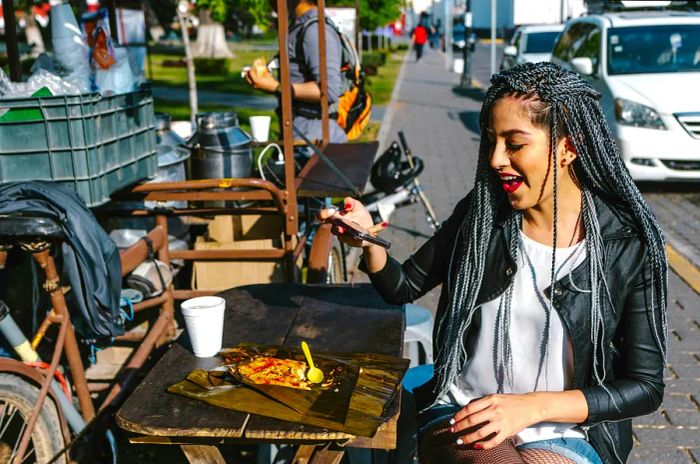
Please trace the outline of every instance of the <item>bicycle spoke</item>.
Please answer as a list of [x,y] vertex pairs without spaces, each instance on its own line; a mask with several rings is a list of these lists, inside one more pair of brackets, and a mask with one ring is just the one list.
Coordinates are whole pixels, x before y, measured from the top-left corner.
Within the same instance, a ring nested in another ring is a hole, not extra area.
[[31,455],[35,453],[35,449],[33,446],[30,450],[29,449],[20,463],[21,464],[25,462]]
[[2,403],[2,404],[0,407],[0,429],[2,429],[2,425],[4,421],[5,415],[5,411],[7,408],[8,404],[6,403]]
[[0,440],[1,440],[9,426],[18,410],[17,409],[17,408],[12,405],[7,405],[12,408],[12,415],[8,418],[7,422],[2,430],[0,430]]
[[17,452],[23,435],[26,429],[27,423],[27,422],[23,420],[22,423],[22,427],[19,433],[16,441],[12,451],[11,459],[10,462],[14,458]]

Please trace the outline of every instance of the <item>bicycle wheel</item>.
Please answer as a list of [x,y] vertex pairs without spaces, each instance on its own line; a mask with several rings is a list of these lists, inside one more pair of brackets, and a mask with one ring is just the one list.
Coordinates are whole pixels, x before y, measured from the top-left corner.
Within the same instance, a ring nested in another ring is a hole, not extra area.
[[[39,393],[39,388],[16,375],[1,373],[0,378],[0,463],[10,463],[13,459]],[[59,418],[53,401],[48,397],[44,402],[42,409],[31,436],[30,444],[24,456],[23,463],[46,463],[63,448],[64,444]],[[62,464],[66,463],[64,455],[55,462]]]
[[333,245],[328,256],[328,268],[326,279],[326,283],[331,284],[345,283],[346,281],[344,255],[342,247],[339,241],[334,236]]

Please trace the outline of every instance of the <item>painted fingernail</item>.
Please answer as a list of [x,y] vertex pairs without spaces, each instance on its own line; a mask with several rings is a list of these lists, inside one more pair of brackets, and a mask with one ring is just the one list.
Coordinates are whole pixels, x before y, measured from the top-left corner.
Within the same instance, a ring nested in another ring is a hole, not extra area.
[[483,445],[482,445],[478,443],[477,443],[473,445],[473,448],[476,449],[481,450],[483,449]]
[[449,429],[450,433],[454,433],[455,432],[454,427],[450,427]]
[[457,439],[456,442],[457,445],[462,445],[464,443],[462,439],[460,438],[461,439]]
[[343,227],[339,226],[338,225],[338,229],[337,229],[339,234],[344,234],[345,232]]
[[346,211],[352,209],[352,204],[350,203],[345,203],[344,207]]
[[454,425],[456,421],[455,420],[453,417],[451,420],[450,418],[450,422],[449,420],[450,425]]
[[382,228],[387,228],[389,225],[389,223],[387,222],[382,222],[381,225]]

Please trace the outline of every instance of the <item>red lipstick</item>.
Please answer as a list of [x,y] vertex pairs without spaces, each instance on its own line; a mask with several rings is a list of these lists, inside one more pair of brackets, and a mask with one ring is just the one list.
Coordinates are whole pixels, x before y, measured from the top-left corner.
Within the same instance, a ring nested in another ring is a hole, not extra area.
[[504,191],[508,193],[512,193],[516,191],[523,183],[523,178],[511,173],[500,172],[498,173],[502,180],[502,187]]

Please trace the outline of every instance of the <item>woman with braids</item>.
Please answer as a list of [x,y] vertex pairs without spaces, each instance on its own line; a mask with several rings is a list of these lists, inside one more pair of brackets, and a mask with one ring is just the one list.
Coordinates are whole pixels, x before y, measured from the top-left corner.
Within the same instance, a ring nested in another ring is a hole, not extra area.
[[[382,248],[352,239],[337,227],[334,232],[350,245],[363,246],[363,268],[387,302],[404,305],[442,283],[434,336],[436,358],[434,379],[414,392],[419,406],[418,452],[421,463],[624,463],[632,446],[631,417],[652,413],[662,403],[665,359],[667,270],[662,231],[626,170],[598,103],[599,94],[576,74],[549,63],[525,64],[493,76],[480,115],[481,140],[474,189],[458,205],[439,231],[402,265],[394,260]],[[348,197],[343,212],[321,211],[321,220],[337,213],[372,231],[377,229],[362,204]]]

